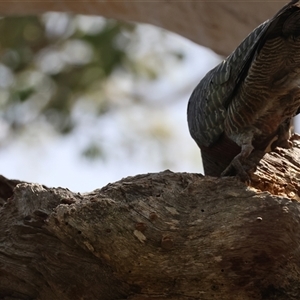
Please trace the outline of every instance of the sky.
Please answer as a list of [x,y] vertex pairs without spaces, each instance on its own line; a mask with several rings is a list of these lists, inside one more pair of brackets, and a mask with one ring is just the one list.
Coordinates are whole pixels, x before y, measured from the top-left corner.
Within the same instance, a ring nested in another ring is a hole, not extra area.
[[[165,65],[159,80],[150,81],[142,81],[134,84],[127,74],[115,74],[115,80],[121,87],[127,96],[133,92],[146,99],[151,104],[146,107],[138,103],[127,107],[123,106],[100,118],[90,113],[84,100],[75,107],[73,113],[80,125],[72,134],[63,137],[55,134],[41,134],[38,128],[33,130],[29,138],[17,137],[8,144],[0,149],[0,166],[1,174],[10,179],[16,179],[43,184],[50,187],[64,187],[76,192],[88,192],[129,176],[146,173],[159,172],[168,169],[175,172],[190,172],[203,173],[199,149],[189,135],[186,118],[186,110],[189,97],[193,90],[205,73],[220,61],[220,57],[211,51],[175,34],[163,31],[164,41],[170,49],[178,49],[184,54],[184,58],[180,63],[172,62]],[[100,140],[107,155],[102,160],[88,160],[77,151],[91,139]],[[145,39],[136,55],[148,51],[154,39],[159,39],[161,34],[159,29],[149,25],[140,25],[138,30]],[[148,129],[149,123],[154,136],[149,135]]]

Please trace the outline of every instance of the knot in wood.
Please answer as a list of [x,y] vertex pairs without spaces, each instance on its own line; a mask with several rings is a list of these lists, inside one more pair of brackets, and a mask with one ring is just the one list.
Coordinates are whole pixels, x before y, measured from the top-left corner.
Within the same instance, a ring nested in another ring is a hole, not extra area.
[[135,229],[141,232],[143,232],[147,229],[147,225],[145,223],[141,222],[135,224]]
[[161,247],[164,249],[169,250],[173,247],[174,243],[174,241],[173,237],[169,236],[163,236],[161,242]]

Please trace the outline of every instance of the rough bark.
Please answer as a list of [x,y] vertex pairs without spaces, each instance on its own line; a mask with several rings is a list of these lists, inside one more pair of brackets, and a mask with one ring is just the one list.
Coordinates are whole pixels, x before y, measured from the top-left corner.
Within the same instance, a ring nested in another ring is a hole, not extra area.
[[100,15],[109,18],[113,18],[121,20],[147,23],[164,28],[179,34],[199,44],[210,48],[221,55],[227,55],[258,25],[274,15],[288,0],[270,1],[237,1],[233,0],[219,1],[178,1],[174,0],[156,1],[95,1],[91,0],[81,1],[69,1],[65,0],[57,1],[48,1],[44,0],[31,2],[26,0],[20,0],[18,1],[0,1],[0,10],[1,14],[11,15],[20,14],[35,14],[48,11],[69,12],[84,14]]
[[108,299],[203,299],[243,300],[252,299],[300,299],[300,221],[298,196],[300,181],[299,177],[300,137],[295,137],[293,149],[280,149],[264,156],[255,172],[251,174],[252,179],[250,187],[235,178],[215,178],[194,174],[166,172],[129,177],[87,194],[76,194],[64,188],[48,188],[39,184],[21,183],[1,178],[0,185],[1,196],[5,203],[0,207],[0,299],[60,299]]

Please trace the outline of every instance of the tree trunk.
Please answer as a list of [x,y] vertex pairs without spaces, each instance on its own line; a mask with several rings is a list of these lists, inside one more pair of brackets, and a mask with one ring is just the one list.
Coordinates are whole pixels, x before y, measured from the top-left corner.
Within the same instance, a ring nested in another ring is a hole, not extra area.
[[250,187],[235,178],[215,178],[194,174],[166,172],[129,177],[87,194],[76,194],[64,188],[48,188],[41,185],[1,179],[0,192],[3,203],[0,209],[0,299],[71,299],[99,299],[103,300],[120,299],[177,299],[225,300],[270,299],[300,299],[300,249],[299,178],[300,136],[295,136],[293,149],[280,149],[263,157],[255,172],[251,173]]
[[26,0],[20,0],[18,1],[0,1],[0,10],[1,14],[11,15],[20,14],[36,14],[49,11],[68,12],[87,14],[100,15],[109,18],[113,18],[125,21],[129,21],[147,23],[161,27],[179,34],[199,44],[210,48],[221,55],[227,55],[236,48],[243,39],[257,26],[274,15],[288,0],[270,1],[238,1],[234,0],[220,1],[178,1],[174,0],[162,1],[97,1],[89,0],[81,1],[77,0],[69,1],[65,0],[55,1],[48,1],[44,0],[31,2]]

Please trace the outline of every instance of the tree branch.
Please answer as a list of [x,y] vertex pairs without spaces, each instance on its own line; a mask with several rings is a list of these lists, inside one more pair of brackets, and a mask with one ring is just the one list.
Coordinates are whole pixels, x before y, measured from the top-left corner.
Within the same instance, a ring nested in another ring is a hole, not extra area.
[[147,1],[94,1],[90,0],[82,1],[48,1],[44,0],[34,2],[34,6],[30,1],[21,0],[19,1],[10,1],[0,2],[0,10],[1,14],[11,15],[22,14],[37,14],[49,11],[68,12],[83,14],[100,15],[105,17],[128,21],[147,23],[161,27],[179,34],[199,44],[209,48],[222,55],[227,55],[257,26],[274,15],[287,1],[283,0],[268,2],[269,1],[261,2],[257,1],[239,2],[232,0],[212,2],[208,1]]
[[264,156],[257,169],[252,175],[252,183],[249,187],[235,178],[215,178],[194,174],[166,172],[129,177],[91,193],[81,195],[62,188],[54,189],[35,184],[21,183],[15,187],[11,196],[0,209],[1,242],[0,261],[0,297],[10,299],[152,299],[252,299],[299,299],[300,293],[299,281],[300,265],[299,247],[300,233],[299,205],[298,201],[299,175],[300,138],[295,136],[293,149],[280,149]]

